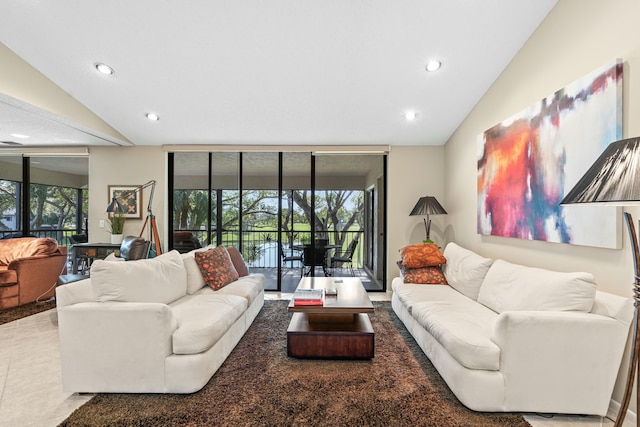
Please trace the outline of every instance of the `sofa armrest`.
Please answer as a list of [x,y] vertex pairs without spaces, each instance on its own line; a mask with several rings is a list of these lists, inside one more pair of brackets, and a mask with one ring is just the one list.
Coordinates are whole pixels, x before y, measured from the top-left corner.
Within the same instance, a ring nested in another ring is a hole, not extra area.
[[571,409],[566,406],[566,396],[575,396],[576,400],[592,402],[594,414],[606,414],[629,332],[629,325],[607,316],[580,312],[531,311],[514,311],[500,313],[491,338],[500,348],[500,371],[504,374],[505,388],[505,400],[511,402],[530,401],[535,400],[541,403],[537,407],[546,407],[549,412],[554,412],[553,401],[565,401],[564,410]]
[[63,307],[83,302],[95,302],[90,278],[87,275],[84,280],[80,280],[66,284],[57,286],[55,291],[56,303],[58,310]]
[[20,258],[10,262],[7,269],[16,271],[19,286],[20,304],[46,299],[54,295],[58,277],[66,271],[66,255],[60,254],[53,255],[36,256]]
[[144,384],[146,389],[162,392],[164,385],[165,360],[172,352],[172,334],[177,328],[177,322],[170,307],[161,303],[85,302],[59,307],[58,314],[63,385],[64,391],[81,392],[134,392],[140,389],[140,384]]

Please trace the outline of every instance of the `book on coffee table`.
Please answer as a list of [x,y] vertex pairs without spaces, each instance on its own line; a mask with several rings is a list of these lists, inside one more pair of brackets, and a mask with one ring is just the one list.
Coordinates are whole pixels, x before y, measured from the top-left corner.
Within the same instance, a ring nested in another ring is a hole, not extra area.
[[323,306],[323,298],[324,294],[322,289],[297,289],[294,293],[293,298],[294,306],[310,305],[315,306]]

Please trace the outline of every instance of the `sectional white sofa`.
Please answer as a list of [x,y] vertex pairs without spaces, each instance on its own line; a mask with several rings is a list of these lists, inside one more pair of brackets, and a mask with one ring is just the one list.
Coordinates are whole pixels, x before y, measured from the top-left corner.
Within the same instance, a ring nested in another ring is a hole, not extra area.
[[406,284],[401,277],[393,280],[392,307],[458,399],[468,408],[479,411],[506,411],[606,415],[625,347],[633,314],[633,305],[630,299],[598,291],[593,276],[587,273],[563,273],[528,267],[483,257],[450,242],[443,252],[447,261],[443,268],[448,285],[428,285]]
[[258,273],[244,276],[216,291],[206,285],[191,253],[181,255],[175,250],[153,259],[122,262],[96,261],[92,267],[91,278],[58,287],[56,293],[62,367],[63,390],[71,392],[178,393],[190,393],[201,389],[222,364],[254,320],[264,303],[264,276]]

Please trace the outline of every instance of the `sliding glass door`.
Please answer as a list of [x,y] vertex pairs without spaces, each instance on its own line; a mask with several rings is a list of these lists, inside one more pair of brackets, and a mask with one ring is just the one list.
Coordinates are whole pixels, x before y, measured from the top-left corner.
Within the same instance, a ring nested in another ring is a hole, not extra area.
[[384,268],[378,269],[386,264],[384,247],[384,209],[378,209],[379,202],[384,200],[384,175],[385,155],[339,154],[315,155],[315,212],[319,226],[316,234],[328,239],[330,245],[336,246],[331,255],[331,274],[342,276],[352,275],[359,277],[367,290],[384,290]]
[[174,172],[173,187],[174,247],[180,249],[177,238],[179,232],[191,232],[200,245],[219,244],[239,247],[251,271],[266,274],[265,290],[292,292],[302,275],[319,276],[358,276],[369,291],[385,291],[384,191],[386,155],[315,155],[310,152],[213,152],[208,153],[175,153],[169,156]]

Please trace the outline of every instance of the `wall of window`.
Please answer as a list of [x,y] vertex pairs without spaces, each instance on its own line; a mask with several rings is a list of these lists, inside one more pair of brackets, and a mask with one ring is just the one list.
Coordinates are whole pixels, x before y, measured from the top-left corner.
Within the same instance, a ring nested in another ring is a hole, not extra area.
[[[364,215],[367,198],[376,193],[375,203],[384,200],[383,193],[386,155],[338,155],[322,156],[307,152],[260,152],[181,152],[169,154],[170,188],[173,210],[171,247],[184,251],[210,244],[219,244],[238,247],[252,270],[264,273],[267,278],[266,290],[293,291],[302,274],[313,275],[333,274],[358,275],[369,290],[385,290],[385,251],[379,249],[377,241],[371,242],[372,236],[380,236],[379,210],[369,211],[369,216]],[[302,259],[303,251],[313,242],[320,242],[330,247],[323,265],[305,263]],[[356,248],[348,265],[336,265],[340,271],[329,270],[331,256],[343,254],[350,247]]]
[[88,158],[41,157],[4,156],[0,158],[0,238],[8,238],[26,235],[55,238],[61,246],[73,243],[72,236],[80,234],[86,234],[88,205]]

